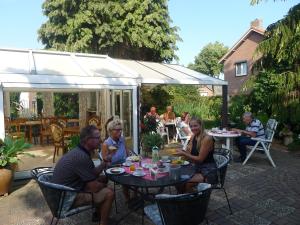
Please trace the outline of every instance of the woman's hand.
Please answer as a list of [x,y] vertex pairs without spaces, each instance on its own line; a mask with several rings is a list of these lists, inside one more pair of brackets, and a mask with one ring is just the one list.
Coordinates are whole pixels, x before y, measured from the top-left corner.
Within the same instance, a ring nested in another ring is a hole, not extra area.
[[174,152],[174,155],[181,156],[185,156],[188,154],[186,152],[181,149],[177,149],[176,152],[175,154]]

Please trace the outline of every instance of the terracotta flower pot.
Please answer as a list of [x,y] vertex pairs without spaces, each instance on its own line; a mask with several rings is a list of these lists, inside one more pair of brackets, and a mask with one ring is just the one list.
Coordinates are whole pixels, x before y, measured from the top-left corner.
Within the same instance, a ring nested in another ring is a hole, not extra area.
[[8,194],[10,189],[13,177],[13,171],[11,169],[1,168],[0,169],[0,196]]

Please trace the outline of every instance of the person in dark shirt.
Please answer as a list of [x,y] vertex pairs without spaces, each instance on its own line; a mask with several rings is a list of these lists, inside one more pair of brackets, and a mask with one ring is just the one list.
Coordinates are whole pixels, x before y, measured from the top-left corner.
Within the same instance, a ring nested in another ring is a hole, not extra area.
[[[100,136],[99,130],[94,125],[89,125],[81,130],[80,137],[80,144],[62,157],[55,166],[53,175],[52,182],[88,192],[92,192],[94,201],[98,215],[101,215],[101,225],[108,225],[108,219],[114,197],[113,191],[107,187],[105,182],[101,181],[100,174],[107,165],[105,162],[96,167],[95,167],[91,157],[92,152],[99,146]],[[90,203],[92,199],[90,194],[83,193],[79,193],[76,197],[73,205],[76,206],[84,205]]]
[[178,149],[176,153],[178,156],[182,156],[196,165],[196,172],[194,176],[186,183],[184,187],[179,188],[181,192],[193,192],[194,187],[199,183],[204,182],[215,183],[217,178],[216,169],[216,164],[213,157],[214,149],[214,141],[212,137],[206,134],[204,128],[203,121],[197,118],[192,118],[189,125],[193,134],[190,141],[186,151]]

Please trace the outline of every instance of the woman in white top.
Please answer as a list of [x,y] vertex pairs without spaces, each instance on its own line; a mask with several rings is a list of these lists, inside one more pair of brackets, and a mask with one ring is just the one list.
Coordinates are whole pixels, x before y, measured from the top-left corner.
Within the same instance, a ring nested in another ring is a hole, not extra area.
[[181,122],[179,124],[180,129],[181,129],[186,136],[191,136],[192,134],[192,132],[189,125],[191,118],[190,114],[187,112],[183,112],[181,116]]

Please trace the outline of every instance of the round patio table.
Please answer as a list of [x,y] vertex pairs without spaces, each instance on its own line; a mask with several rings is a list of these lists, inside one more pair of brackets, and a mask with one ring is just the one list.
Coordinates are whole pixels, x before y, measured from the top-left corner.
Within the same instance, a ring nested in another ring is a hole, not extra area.
[[[140,196],[140,201],[141,205],[133,209],[121,217],[117,223],[118,224],[124,219],[126,219],[128,215],[133,211],[135,211],[140,208],[144,208],[145,201],[153,201],[155,194],[160,194],[164,187],[178,185],[187,182],[195,173],[195,166],[192,164],[190,164],[185,166],[181,166],[179,179],[175,180],[170,177],[169,174],[165,176],[158,178],[155,180],[149,180],[142,177],[137,177],[127,173],[119,174],[121,175],[105,173],[108,179],[116,183],[127,186],[130,189],[137,192]],[[149,190],[151,188],[156,188],[159,190],[155,193],[150,193]],[[144,213],[142,213],[142,224],[144,224]]]
[[146,188],[160,188],[169,186],[173,186],[186,182],[194,175],[195,171],[195,166],[192,164],[190,164],[185,166],[181,166],[180,171],[180,178],[176,180],[173,179],[168,175],[155,179],[157,180],[152,180],[144,179],[143,177],[139,177],[131,175],[132,174],[124,173],[119,175],[115,174],[110,174],[106,173],[107,178],[112,181],[119,184],[124,185],[131,187]]

